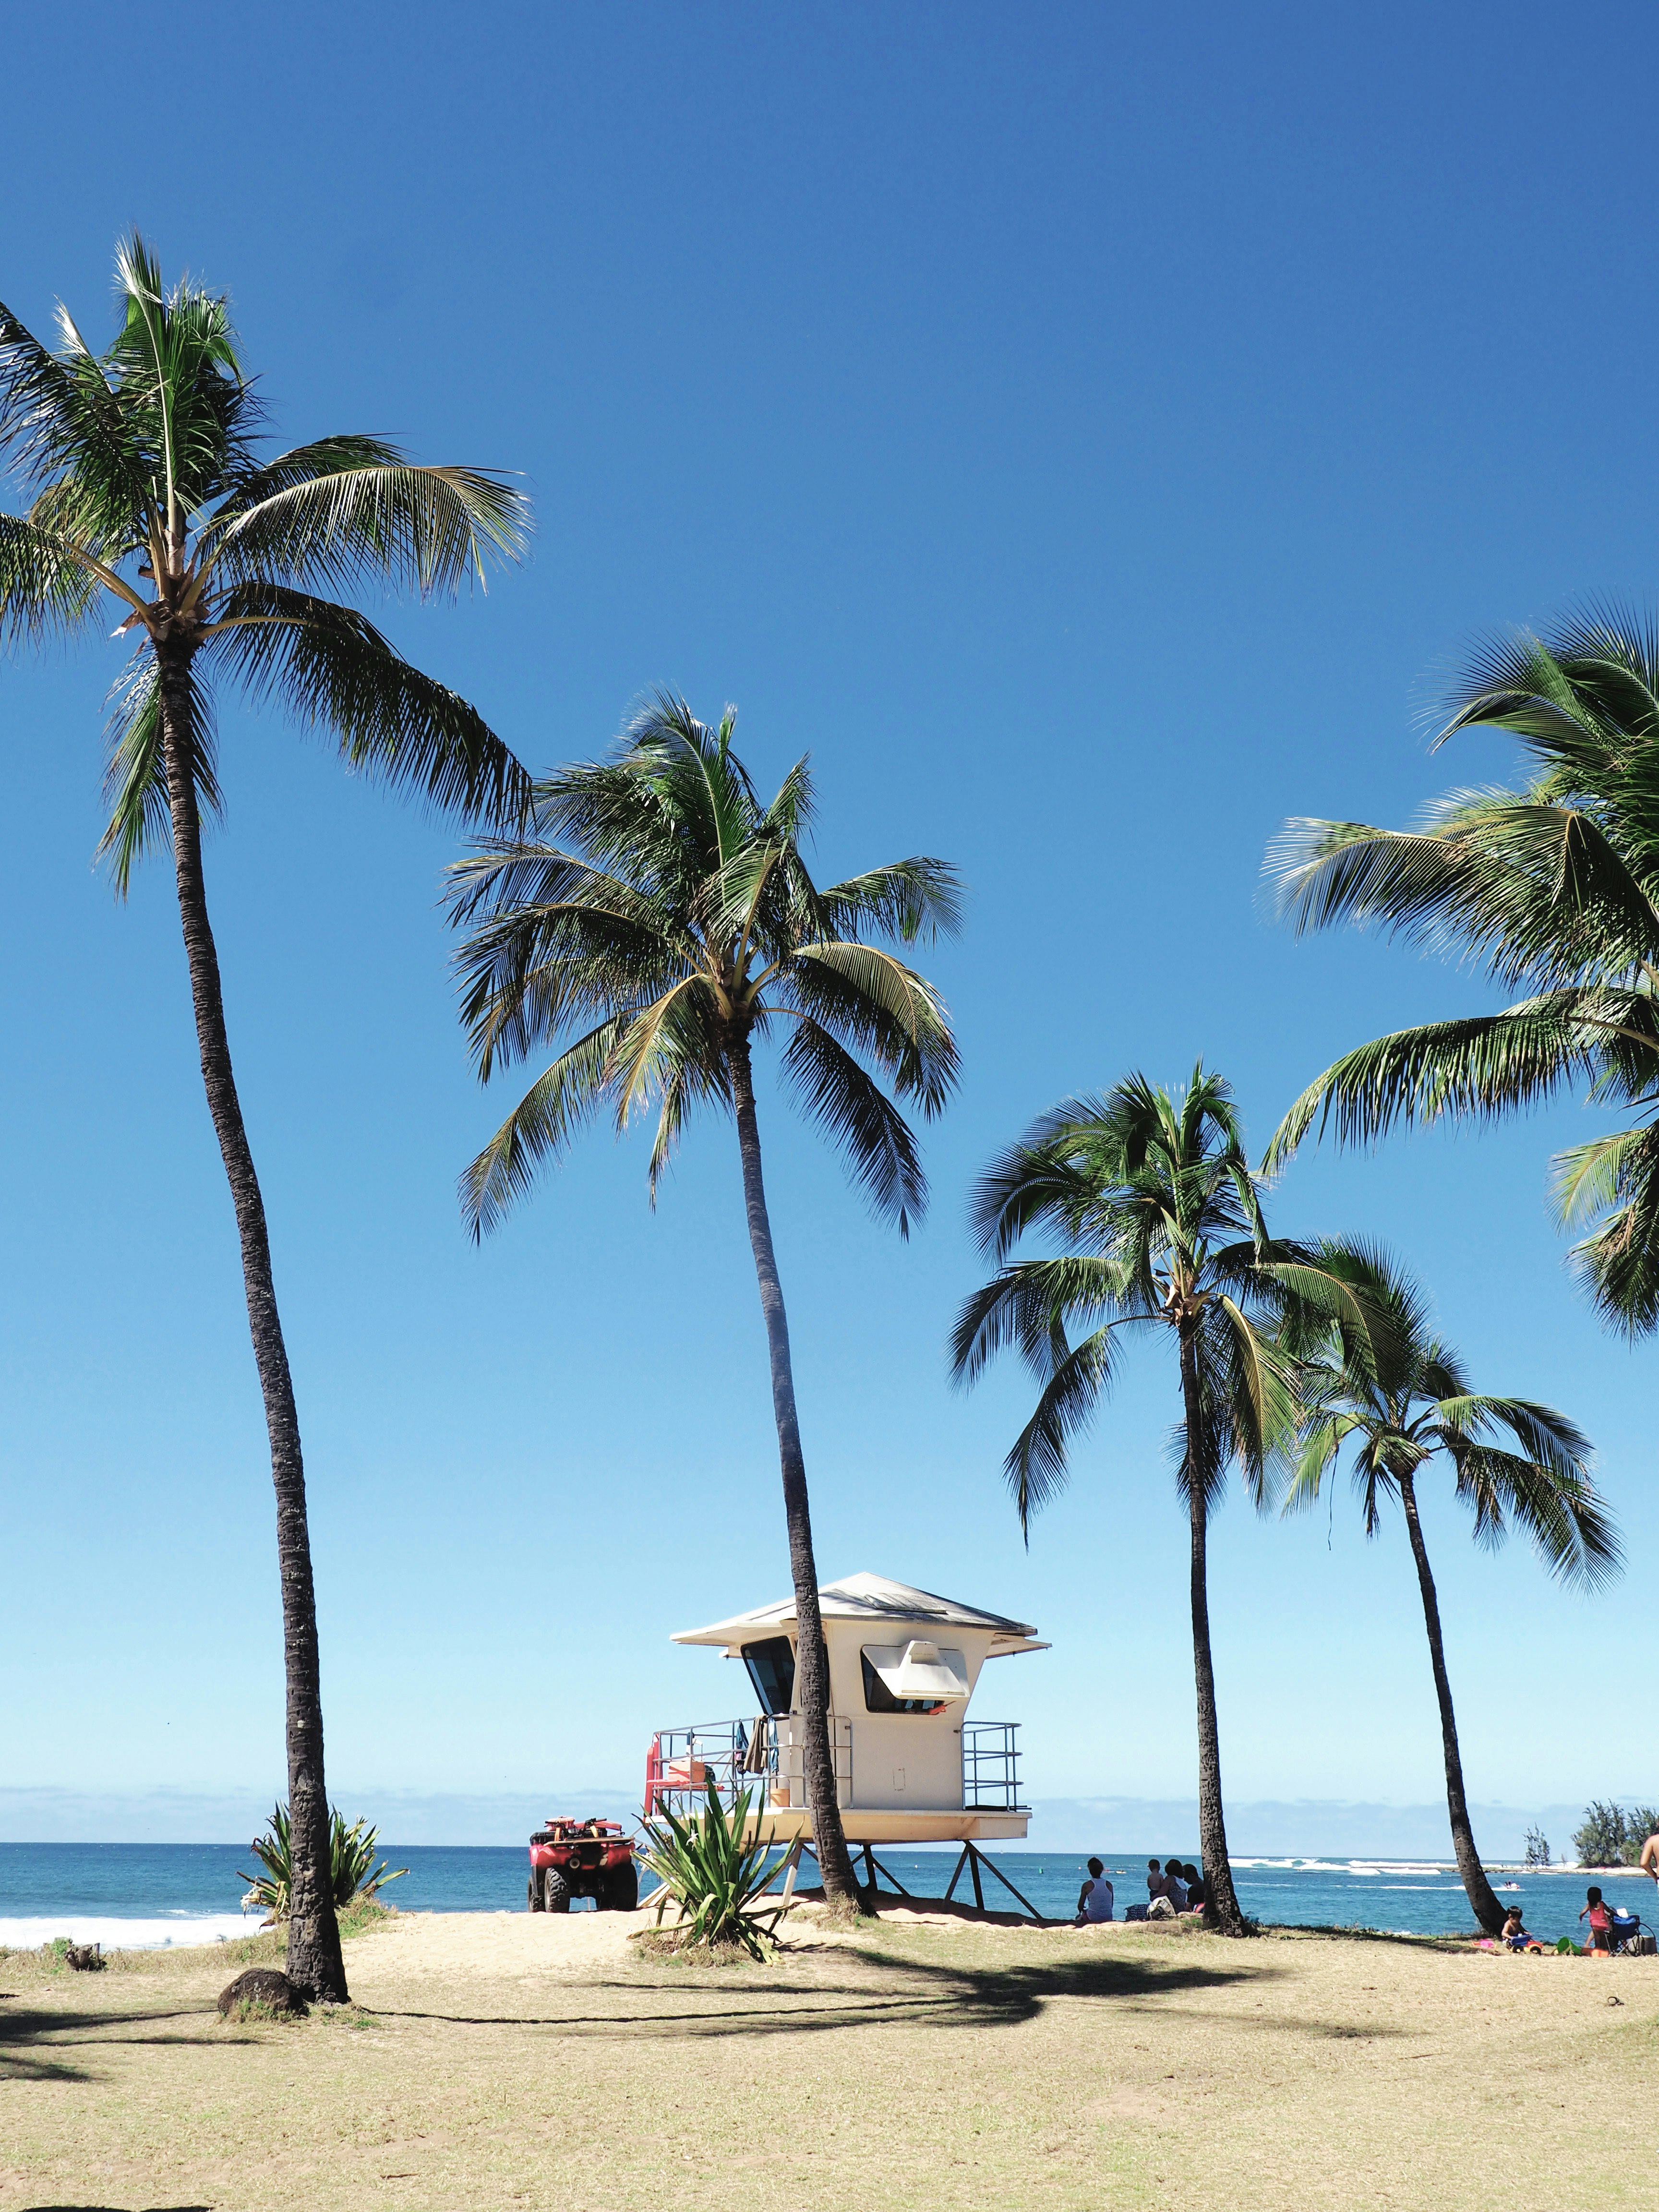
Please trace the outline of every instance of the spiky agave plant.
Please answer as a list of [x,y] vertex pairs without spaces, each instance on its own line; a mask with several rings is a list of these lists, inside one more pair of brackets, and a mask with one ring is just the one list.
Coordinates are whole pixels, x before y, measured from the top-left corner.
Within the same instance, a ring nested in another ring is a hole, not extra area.
[[744,1841],[752,1799],[749,1790],[739,1792],[728,1816],[711,1778],[703,1808],[696,1816],[680,1816],[665,1803],[658,1820],[646,1826],[647,1844],[639,1855],[641,1863],[659,1877],[658,1926],[672,1902],[681,1912],[681,1940],[687,1948],[738,1947],[758,1960],[765,1957],[765,1942],[781,1915],[781,1905],[757,1911],[755,1900],[765,1893],[787,1856],[758,1838]]
[[[373,1899],[390,1881],[407,1875],[408,1869],[392,1869],[384,1859],[377,1866],[378,1828],[362,1818],[348,1826],[337,1808],[330,1808],[330,1854],[332,1900],[337,1911],[361,1899]],[[263,1908],[273,1921],[283,1922],[289,1917],[292,1869],[291,1823],[287,1808],[276,1804],[266,1834],[253,1840],[251,1848],[265,1871],[257,1878],[238,1869],[239,1877],[251,1884],[242,1903]]]

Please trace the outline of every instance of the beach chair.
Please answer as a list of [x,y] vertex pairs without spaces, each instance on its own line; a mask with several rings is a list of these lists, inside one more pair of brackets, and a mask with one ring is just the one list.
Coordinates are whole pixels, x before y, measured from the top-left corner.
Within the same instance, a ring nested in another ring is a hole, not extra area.
[[1616,1907],[1610,1907],[1609,1950],[1615,1954],[1632,1955],[1652,1954],[1656,1948],[1652,1931],[1644,1931],[1643,1920],[1639,1914]]

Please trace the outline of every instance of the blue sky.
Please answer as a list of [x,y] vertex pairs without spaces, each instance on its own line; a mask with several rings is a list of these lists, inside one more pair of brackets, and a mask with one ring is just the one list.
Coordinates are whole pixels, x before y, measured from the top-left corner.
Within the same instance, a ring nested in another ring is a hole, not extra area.
[[[1174,1371],[1148,1348],[1024,1552],[998,1471],[1028,1396],[1012,1369],[964,1401],[945,1388],[943,1338],[975,1270],[963,1197],[983,1159],[1056,1097],[1139,1067],[1175,1081],[1200,1054],[1231,1077],[1256,1139],[1330,1056],[1389,1025],[1487,1001],[1480,980],[1355,936],[1297,944],[1261,909],[1262,848],[1287,813],[1401,821],[1444,786],[1506,776],[1513,756],[1487,738],[1430,758],[1418,708],[1470,639],[1593,592],[1653,593],[1652,18],[1631,8],[1528,9],[734,8],[297,6],[255,25],[233,10],[150,42],[113,6],[13,24],[0,105],[14,181],[0,296],[39,329],[60,295],[98,331],[123,227],[228,289],[284,442],[344,428],[525,472],[538,508],[534,557],[481,599],[385,615],[405,650],[473,698],[533,767],[598,752],[648,685],[740,708],[740,741],[763,781],[813,753],[826,873],[918,849],[953,859],[972,887],[967,931],[931,958],[961,1028],[963,1094],[928,1139],[933,1217],[901,1248],[768,1092],[763,1126],[824,1573],[867,1567],[1031,1619],[1055,1646],[987,1684],[984,1717],[1020,1718],[1039,1797],[1181,1798],[1194,1759],[1183,1533],[1163,1457]],[[480,1095],[460,1049],[435,890],[455,833],[342,773],[320,746],[228,702],[222,724],[228,818],[208,853],[237,1071],[266,1194],[309,1463],[332,1784],[349,1806],[465,1798],[464,1840],[513,1840],[520,1799],[632,1788],[650,1729],[743,1705],[720,1662],[664,1639],[787,1587],[762,1337],[728,1127],[698,1126],[653,1217],[640,1146],[599,1136],[482,1252],[462,1236],[453,1181],[507,1101]],[[130,1826],[157,1795],[270,1794],[280,1783],[282,1687],[270,1492],[228,1200],[201,1096],[169,879],[154,866],[123,908],[96,870],[100,707],[117,647],[0,668],[11,809],[0,1119],[0,1439],[7,1498],[0,1786],[100,1789]],[[1644,1580],[1658,1538],[1650,1418],[1657,1352],[1608,1340],[1571,1288],[1543,1200],[1547,1153],[1596,1125],[1571,1106],[1496,1133],[1407,1137],[1370,1157],[1308,1155],[1273,1198],[1284,1229],[1382,1235],[1419,1273],[1485,1386],[1553,1400],[1589,1429],[1636,1567],[1610,1596],[1563,1595],[1518,1549],[1488,1559],[1437,1500],[1429,1510],[1473,1796],[1524,1808],[1655,1789],[1635,1711],[1659,1649]],[[1212,1543],[1224,1774],[1234,1799],[1433,1802],[1439,1753],[1414,1583],[1399,1528],[1366,1547],[1345,1490],[1329,1515],[1285,1527],[1229,1504]]]

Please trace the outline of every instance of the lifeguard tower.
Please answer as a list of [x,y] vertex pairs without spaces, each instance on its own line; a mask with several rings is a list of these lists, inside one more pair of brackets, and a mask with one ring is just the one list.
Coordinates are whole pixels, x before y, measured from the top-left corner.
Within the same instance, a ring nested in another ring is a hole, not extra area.
[[[863,1571],[820,1588],[819,1599],[829,1662],[831,1746],[839,1805],[848,1844],[863,1847],[866,1880],[875,1885],[877,1844],[962,1843],[947,1899],[966,1866],[982,1907],[981,1866],[1013,1888],[975,1846],[1026,1836],[1030,1814],[1019,1799],[1018,1723],[966,1718],[983,1667],[988,1660],[1047,1649],[1031,1626]],[[659,1730],[647,1755],[645,1812],[703,1796],[711,1779],[728,1808],[744,1788],[756,1802],[751,1832],[790,1846],[791,1869],[813,1834],[805,1784],[802,1721],[795,1699],[796,1608],[793,1597],[672,1638],[677,1644],[716,1647],[744,1663],[754,1695],[754,1717]]]

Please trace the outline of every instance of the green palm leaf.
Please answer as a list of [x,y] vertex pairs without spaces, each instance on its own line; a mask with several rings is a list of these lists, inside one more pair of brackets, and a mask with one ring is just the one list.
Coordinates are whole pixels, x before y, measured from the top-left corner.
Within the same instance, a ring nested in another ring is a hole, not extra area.
[[272,698],[302,725],[331,729],[347,763],[397,787],[416,789],[439,808],[462,811],[486,822],[511,825],[523,817],[530,804],[530,779],[513,752],[467,702],[404,659],[368,620],[356,611],[269,582],[239,586],[209,635],[213,664],[236,674],[254,699]]
[[1419,832],[1395,833],[1352,823],[1294,821],[1268,854],[1281,908],[1301,930],[1347,921],[1402,933],[1449,955],[1476,960],[1505,987],[1528,994],[1499,1013],[1409,1028],[1343,1055],[1308,1087],[1279,1125],[1267,1158],[1280,1165],[1311,1130],[1348,1144],[1374,1141],[1398,1122],[1508,1115],[1582,1082],[1595,1102],[1644,1109],[1640,1127],[1569,1151],[1556,1164],[1557,1196],[1565,1218],[1595,1224],[1571,1256],[1605,1319],[1633,1336],[1659,1328],[1659,1182],[1647,1172],[1648,1133],[1659,1081],[1659,636],[1653,621],[1617,607],[1589,607],[1571,616],[1545,638],[1525,633],[1496,640],[1477,653],[1458,687],[1437,743],[1470,727],[1501,727],[1524,741],[1536,771],[1522,790],[1451,793]]
[[345,590],[372,583],[414,589],[422,597],[451,592],[471,578],[487,588],[489,561],[517,556],[527,537],[527,506],[523,495],[494,473],[473,468],[418,466],[401,460],[345,467],[289,483],[248,504],[239,501],[205,540],[205,573],[219,584],[278,582],[295,588]]

